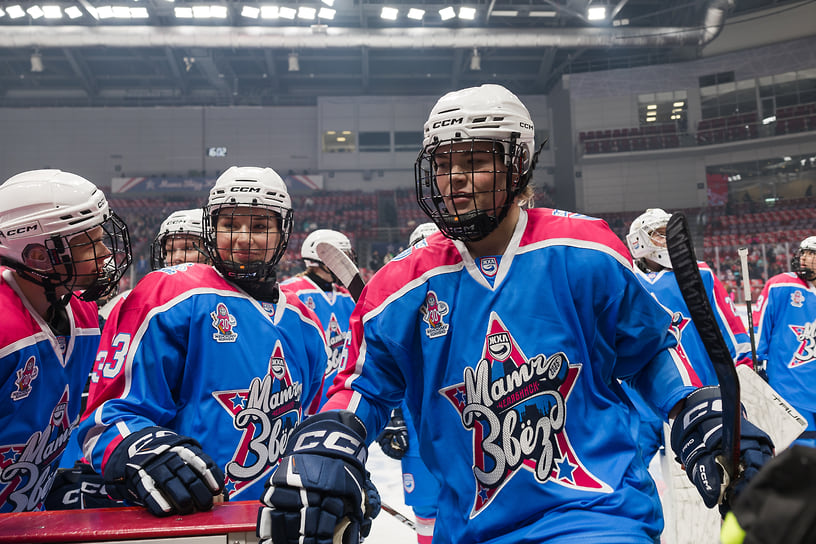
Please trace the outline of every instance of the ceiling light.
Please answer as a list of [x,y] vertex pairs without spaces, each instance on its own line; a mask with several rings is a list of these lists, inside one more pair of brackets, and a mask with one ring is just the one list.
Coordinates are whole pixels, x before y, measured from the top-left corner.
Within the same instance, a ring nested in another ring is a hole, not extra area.
[[325,7],[321,7],[318,13],[318,18],[328,20],[333,20],[336,14],[336,10],[329,8]]
[[398,13],[398,9],[391,7],[383,6],[381,10],[380,17],[385,20],[391,20],[393,21],[397,19]]
[[652,122],[656,121],[656,117],[647,117],[646,120],[648,122]]
[[298,12],[294,8],[286,7],[280,7],[278,11],[279,13],[279,17],[284,19],[293,20]]
[[58,19],[62,18],[62,12],[60,6],[56,5],[44,5],[42,9],[43,9],[44,17],[47,19]]
[[462,6],[460,7],[458,17],[464,20],[475,20],[476,8]]
[[42,60],[42,56],[37,50],[30,56],[30,71],[37,73],[43,72],[44,68]]
[[[97,8],[97,14],[99,19],[108,19],[114,17],[112,7],[108,5],[104,5],[106,6],[101,6]],[[176,16],[178,17],[178,13]]]
[[677,108],[682,107],[684,106],[685,102],[683,101],[677,101],[673,103],[673,107]]
[[18,5],[14,5],[6,8],[6,12],[11,19],[17,19],[22,17],[25,15],[25,11]]
[[410,8],[406,16],[409,19],[421,21],[424,16],[425,10],[420,9],[416,8]]
[[[174,13],[176,18],[193,18],[193,13],[192,8],[188,7],[174,7]],[[103,8],[98,8],[98,12],[100,12],[100,19],[101,17],[101,9]]]
[[293,52],[289,54],[288,59],[288,72],[295,72],[300,71],[298,54]]
[[1,8],[0,9],[0,17],[3,17],[5,15],[5,11]]
[[438,13],[443,21],[446,21],[455,17],[456,14],[454,8],[449,6],[442,9],[440,9]]
[[478,50],[474,47],[470,60],[470,71],[481,71],[480,56]]
[[242,8],[241,15],[248,18],[257,19],[260,13],[260,8],[244,5]]
[[280,15],[278,6],[270,5],[262,6],[260,7],[261,18],[266,19],[277,19]]
[[130,19],[131,15],[129,7],[123,6],[113,6],[112,9],[113,17],[121,19]]
[[552,10],[537,10],[528,12],[528,16],[533,17],[540,17],[553,18],[557,16],[557,12]]
[[210,18],[211,16],[210,6],[206,5],[193,5],[192,8],[192,13],[194,18],[199,19]]
[[227,7],[220,5],[210,5],[210,16],[213,18],[222,19],[226,19],[228,15]]
[[518,10],[495,10],[491,12],[491,16],[502,17],[513,17],[518,16]]
[[149,14],[146,7],[134,7],[130,8],[130,18],[138,19],[142,19],[149,18]]
[[589,6],[587,9],[587,19],[591,21],[600,21],[606,19],[606,6]]
[[44,13],[42,9],[38,4],[33,6],[29,7],[26,11],[32,19],[38,19],[43,17]]
[[297,12],[297,16],[299,19],[310,20],[314,20],[316,13],[316,9],[312,7],[300,6]]
[[334,1],[336,0],[322,0],[323,3],[330,7],[331,7],[334,5]]
[[655,104],[650,104],[646,106],[647,110],[655,110],[657,109],[657,105]]

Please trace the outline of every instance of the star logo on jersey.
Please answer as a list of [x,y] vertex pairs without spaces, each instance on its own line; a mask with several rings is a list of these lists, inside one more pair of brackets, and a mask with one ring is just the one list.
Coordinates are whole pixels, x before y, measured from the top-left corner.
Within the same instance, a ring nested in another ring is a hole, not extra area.
[[448,304],[439,300],[434,291],[428,291],[425,302],[420,308],[423,321],[428,324],[428,328],[424,331],[429,338],[434,338],[446,335],[449,325],[443,322],[443,317],[448,314],[449,310]]
[[801,291],[797,289],[790,296],[790,305],[796,308],[802,308],[805,298]]
[[790,369],[805,364],[816,361],[816,321],[806,324],[802,326],[790,325],[790,328],[796,336],[796,340],[801,342],[788,365]]
[[529,472],[541,484],[557,484],[568,488],[610,493],[611,487],[596,477],[584,466],[571,444],[566,432],[567,402],[581,370],[581,365],[571,364],[562,351],[551,355],[539,354],[528,359],[495,312],[490,317],[481,359],[474,367],[465,367],[463,382],[440,390],[459,413],[464,427],[473,431],[473,470],[476,486],[474,504],[469,517],[476,517],[492,502],[507,482],[523,469]]
[[39,369],[36,363],[36,358],[30,355],[23,368],[16,371],[17,376],[17,380],[13,383],[17,386],[17,390],[11,392],[11,397],[14,402],[28,397],[32,391],[32,383],[34,379],[36,379],[39,373]]
[[213,339],[219,343],[230,342],[236,342],[238,335],[233,329],[237,326],[237,319],[230,314],[226,305],[222,302],[217,304],[216,310],[210,313],[212,320],[212,326],[217,330],[213,335]]
[[226,488],[231,498],[266,476],[276,467],[286,447],[290,435],[301,418],[302,384],[293,380],[284,355],[281,342],[277,341],[269,360],[267,376],[253,378],[248,389],[219,391],[211,393],[217,402],[233,417],[233,427],[243,433],[232,458],[225,466]]

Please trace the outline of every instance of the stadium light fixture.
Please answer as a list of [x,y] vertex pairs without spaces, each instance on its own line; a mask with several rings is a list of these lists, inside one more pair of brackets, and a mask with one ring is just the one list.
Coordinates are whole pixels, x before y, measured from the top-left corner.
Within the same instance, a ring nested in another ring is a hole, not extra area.
[[518,16],[519,12],[518,10],[495,10],[491,12],[491,16],[500,17],[514,17]]
[[42,8],[45,19],[62,19],[62,11],[59,5],[43,5]]
[[383,6],[380,15],[381,19],[394,21],[397,19],[399,11],[395,8],[387,6]]
[[[186,19],[189,18],[193,18],[193,11],[191,7],[174,7],[174,14],[176,18]],[[97,10],[99,14],[100,18],[102,18],[102,13],[101,15],[102,8],[98,8]]]
[[281,6],[278,11],[279,17],[285,19],[290,20],[294,20],[295,17],[298,11],[293,8],[289,7]]
[[[551,18],[555,18],[557,16],[557,12],[553,10],[533,10],[528,13],[529,18],[530,17]],[[495,11],[494,14],[495,16]]]
[[149,18],[149,13],[146,7],[131,7],[130,10],[130,17],[134,19],[144,19]]
[[241,16],[246,18],[257,19],[260,14],[260,8],[252,6],[244,5],[241,11]]
[[0,17],[1,17],[5,16],[5,12],[1,6],[0,8]]
[[300,6],[298,9],[297,16],[299,19],[308,20],[314,20],[316,16],[316,10],[314,7],[304,6]]
[[11,19],[17,19],[25,16],[25,12],[21,6],[17,5],[13,5],[6,8],[6,12]]
[[291,52],[288,57],[288,72],[296,72],[300,71],[299,60],[297,52]]
[[210,17],[218,19],[226,19],[228,16],[228,10],[226,6],[220,5],[210,5]]
[[193,5],[192,8],[192,14],[195,19],[206,19],[211,18],[211,7],[208,5]]
[[262,5],[260,8],[260,15],[262,19],[278,19],[280,16],[279,7],[274,5]]
[[424,18],[425,10],[417,8],[410,8],[407,13],[406,17],[410,19],[420,21]]
[[131,14],[130,9],[126,6],[112,6],[112,12],[114,18],[123,19],[131,19]]
[[32,19],[36,20],[44,16],[44,12],[40,6],[35,4],[27,9],[26,11]]
[[476,10],[477,9],[470,7],[463,6],[459,8],[458,18],[464,20],[475,20]]
[[590,21],[602,21],[606,19],[607,15],[607,10],[605,5],[590,5],[587,9],[587,19]]
[[103,5],[105,6],[100,6],[96,9],[98,18],[99,20],[110,19],[114,17],[113,8],[109,5]]
[[451,6],[447,6],[447,7],[440,9],[438,12],[442,21],[446,21],[451,19],[455,17],[456,15],[455,9]]
[[336,14],[336,10],[326,7],[321,7],[317,15],[319,19],[329,20],[333,20]]
[[321,0],[323,1],[321,2],[330,7],[333,7],[335,0]]

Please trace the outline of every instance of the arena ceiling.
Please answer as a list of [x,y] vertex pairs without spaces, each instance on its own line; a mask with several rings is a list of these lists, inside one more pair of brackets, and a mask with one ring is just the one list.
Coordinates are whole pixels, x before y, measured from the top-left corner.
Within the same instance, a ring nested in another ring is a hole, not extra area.
[[[450,89],[486,82],[503,83],[521,94],[547,93],[563,74],[666,63],[699,58],[702,49],[732,17],[765,13],[801,4],[801,0],[427,0],[421,1],[349,0],[250,1],[238,0],[78,0],[0,1],[0,107],[247,105],[313,105],[318,96],[437,95]],[[598,21],[588,20],[588,8],[606,6],[606,17]],[[58,6],[60,18],[48,18],[32,7]],[[332,20],[326,16],[309,19],[310,8],[334,10]],[[425,11],[421,20],[406,18],[409,8]],[[396,8],[396,20],[382,19],[383,8]],[[443,21],[439,10],[450,6],[455,17]],[[459,18],[463,8],[473,8],[473,19]],[[290,8],[294,19],[282,18]],[[108,17],[114,13],[131,18]]]

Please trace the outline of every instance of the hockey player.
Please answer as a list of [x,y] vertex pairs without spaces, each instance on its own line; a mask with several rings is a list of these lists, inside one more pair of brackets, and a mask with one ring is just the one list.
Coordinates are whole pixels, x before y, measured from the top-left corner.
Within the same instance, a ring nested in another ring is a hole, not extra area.
[[[438,495],[440,488],[439,483],[424,464],[419,453],[419,440],[413,418],[404,402],[392,412],[390,421],[377,439],[382,451],[387,455],[401,462],[404,499],[406,505],[411,506],[415,516],[418,544],[431,544],[436,516]],[[432,221],[418,225],[409,236],[409,247],[415,246],[431,234],[440,230]]]
[[[258,530],[263,542],[296,542],[299,532],[317,541],[344,526],[351,541],[373,511],[364,497],[366,445],[386,423],[390,411],[404,398],[416,421],[422,459],[441,484],[434,544],[454,542],[655,543],[661,530],[659,499],[630,431],[636,421],[616,380],[627,380],[664,419],[675,415],[672,443],[709,507],[719,501],[721,477],[715,464],[722,428],[718,387],[696,389],[679,369],[668,315],[641,286],[632,271],[630,254],[604,221],[551,209],[522,210],[518,204],[530,196],[529,182],[534,164],[534,125],[527,110],[515,95],[497,84],[449,92],[436,103],[425,125],[423,147],[415,165],[417,197],[421,207],[443,233],[396,256],[369,281],[351,317],[352,338],[347,367],[339,372],[323,410],[296,429],[264,495]],[[768,436],[744,420],[742,442],[749,478],[772,452]]]
[[209,259],[204,249],[202,228],[203,222],[203,209],[178,210],[172,213],[163,221],[151,246],[151,269],[154,270],[187,262],[198,263],[208,263]]
[[[345,346],[348,337],[349,319],[355,303],[347,289],[338,283],[337,279],[321,260],[316,250],[317,244],[321,242],[329,243],[346,254],[356,264],[356,255],[347,236],[340,232],[329,229],[318,229],[309,234],[304,241],[301,248],[301,254],[306,270],[295,276],[281,283],[281,287],[292,292],[308,307],[314,311],[320,320],[329,346],[330,356],[325,371],[325,384],[330,384],[336,375],[338,368],[344,366]],[[317,409],[326,402],[325,389]]]
[[813,384],[816,379],[816,236],[810,236],[802,241],[791,262],[792,272],[779,274],[769,279],[757,301],[759,309],[757,351],[757,359],[764,362],[769,384],[808,420],[808,427],[795,443],[816,448],[816,394],[813,389]]
[[6,318],[0,336],[0,382],[3,392],[0,402],[0,513],[40,510],[51,486],[65,449],[79,418],[81,395],[93,363],[100,336],[95,300],[112,290],[132,260],[127,227],[110,208],[104,194],[91,182],[77,175],[57,170],[34,170],[15,175],[0,186],[0,302]]
[[[680,368],[694,385],[701,386],[718,385],[718,380],[712,364],[690,315],[674,274],[666,245],[666,227],[671,215],[659,208],[648,209],[632,222],[626,241],[636,266],[634,270],[639,281],[671,317],[670,331],[677,341],[676,353],[681,363]],[[732,303],[723,285],[704,262],[697,262],[706,289],[706,293],[732,358],[736,364],[748,364],[752,366],[750,340],[741,319],[735,314]],[[639,409],[645,426],[641,435],[644,457],[648,463],[662,442],[662,422],[625,383],[625,388]]]
[[292,225],[291,201],[282,178],[270,168],[230,167],[216,181],[205,208],[203,230],[206,249],[215,264],[186,263],[154,271],[141,280],[121,306],[115,321],[106,323],[90,391],[87,416],[79,426],[85,456],[104,477],[110,494],[144,506],[153,514],[162,516],[208,510],[222,493],[238,500],[259,498],[265,480],[281,456],[292,431],[313,399],[319,394],[328,351],[317,317],[292,295],[278,289],[275,267],[286,248]]

